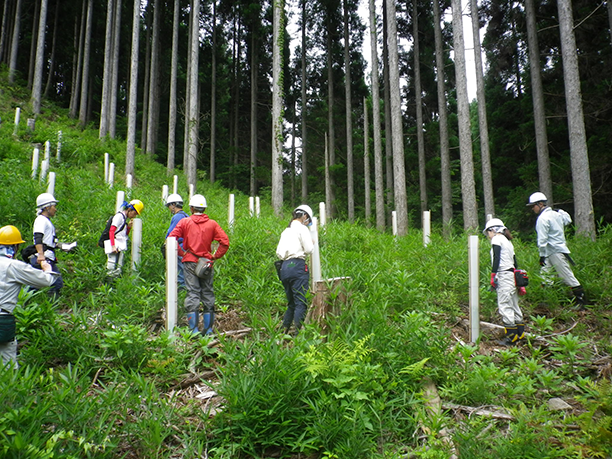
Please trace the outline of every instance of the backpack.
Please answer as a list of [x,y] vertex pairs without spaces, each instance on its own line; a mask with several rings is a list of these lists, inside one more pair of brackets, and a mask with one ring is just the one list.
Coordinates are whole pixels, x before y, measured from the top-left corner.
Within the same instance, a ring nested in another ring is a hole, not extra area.
[[[104,243],[105,241],[110,239],[110,229],[112,225],[112,221],[114,217],[116,214],[112,215],[108,219],[106,223],[105,228],[101,234],[98,242],[98,246],[102,248],[104,248]],[[125,216],[121,213],[121,214],[124,218],[123,223],[121,226],[117,231],[118,232],[122,231],[125,226],[126,222],[126,220]]]

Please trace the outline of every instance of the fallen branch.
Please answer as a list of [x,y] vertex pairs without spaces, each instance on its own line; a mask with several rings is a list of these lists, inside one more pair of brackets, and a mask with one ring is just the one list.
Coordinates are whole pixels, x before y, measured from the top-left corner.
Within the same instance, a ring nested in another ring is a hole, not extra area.
[[212,378],[217,376],[217,372],[213,370],[200,373],[201,374],[190,375],[184,379],[179,383],[171,387],[172,390],[180,389],[184,389],[200,382],[206,379]]
[[469,416],[473,415],[490,417],[496,419],[511,421],[515,420],[514,416],[508,414],[502,411],[505,408],[498,407],[494,407],[497,411],[493,411],[486,409],[482,408],[459,405],[451,403],[445,403],[441,405],[444,410],[461,411],[467,412]]

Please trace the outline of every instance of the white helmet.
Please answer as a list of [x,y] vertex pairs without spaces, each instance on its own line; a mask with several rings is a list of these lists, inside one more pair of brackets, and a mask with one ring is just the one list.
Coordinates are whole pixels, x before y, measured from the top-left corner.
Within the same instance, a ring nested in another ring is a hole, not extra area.
[[528,202],[527,206],[532,206],[539,202],[545,202],[547,201],[547,197],[541,192],[536,192],[532,194],[531,194],[529,198],[529,202]]
[[192,196],[189,202],[189,206],[191,207],[198,208],[206,208],[207,204],[206,200],[204,196],[200,194],[197,194]]
[[36,202],[36,207],[40,210],[45,208],[51,205],[57,204],[58,202],[51,193],[42,193],[37,197]]
[[313,215],[314,217],[313,212],[311,208],[307,205],[303,204],[299,206],[293,211],[301,211],[306,213],[312,221]]
[[178,194],[171,194],[166,198],[166,202],[165,205],[168,206],[172,204],[177,204],[182,207],[183,205],[183,201],[182,197]]
[[485,233],[489,230],[496,227],[505,227],[505,226],[502,220],[497,218],[492,218],[486,223],[484,228],[483,233]]

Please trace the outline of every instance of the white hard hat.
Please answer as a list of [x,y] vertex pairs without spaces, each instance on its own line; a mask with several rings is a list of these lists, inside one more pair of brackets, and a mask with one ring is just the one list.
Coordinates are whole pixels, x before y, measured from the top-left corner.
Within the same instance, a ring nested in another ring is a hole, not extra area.
[[178,194],[170,194],[166,199],[166,201],[165,205],[168,206],[172,204],[178,204],[181,206],[183,205],[183,201],[182,197]]
[[505,227],[505,226],[502,220],[497,218],[492,218],[486,223],[484,228],[483,233],[485,233],[490,229],[497,227]]
[[38,209],[42,209],[48,206],[55,204],[59,203],[58,202],[51,193],[42,193],[37,197],[36,202],[36,206]]
[[302,204],[295,209],[295,211],[301,211],[306,213],[312,221],[313,215],[314,217],[313,212],[311,208],[308,205]]
[[529,202],[528,202],[527,206],[532,206],[537,203],[542,201],[545,202],[547,201],[547,197],[541,192],[536,192],[532,194],[531,194],[529,198]]
[[189,202],[189,206],[191,207],[198,208],[206,208],[207,204],[206,200],[204,196],[200,194],[197,194],[192,196]]

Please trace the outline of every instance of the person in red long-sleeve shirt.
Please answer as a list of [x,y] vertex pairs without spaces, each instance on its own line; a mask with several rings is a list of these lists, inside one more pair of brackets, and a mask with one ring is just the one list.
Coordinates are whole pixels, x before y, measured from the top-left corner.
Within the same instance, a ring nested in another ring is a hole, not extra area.
[[[227,235],[217,222],[211,219],[204,213],[207,206],[206,200],[203,195],[196,194],[190,199],[189,206],[192,215],[179,221],[175,228],[169,233],[168,237],[183,238],[183,263],[185,282],[187,293],[184,303],[185,311],[190,329],[195,334],[199,334],[199,304],[203,303],[203,334],[211,334],[215,317],[214,307],[215,303],[215,297],[213,285],[214,271],[212,266],[214,262],[224,256],[229,248],[229,239]],[[200,257],[210,260],[211,268],[201,277],[196,276],[196,266]],[[216,251],[212,254],[212,241],[217,241],[219,245]]]

